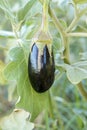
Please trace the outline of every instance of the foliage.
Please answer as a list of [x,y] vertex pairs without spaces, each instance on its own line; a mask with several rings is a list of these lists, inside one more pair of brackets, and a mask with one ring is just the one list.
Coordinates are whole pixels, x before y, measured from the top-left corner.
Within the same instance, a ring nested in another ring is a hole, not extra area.
[[24,130],[24,129],[28,130],[32,130],[34,128],[34,124],[29,122],[28,121],[29,116],[30,117],[29,113],[23,110],[19,109],[15,109],[12,113],[12,114],[7,117],[3,118],[0,122],[0,126],[2,130],[6,130],[4,129],[9,130],[14,130],[19,129]]
[[[87,22],[86,18],[87,8],[86,0],[80,1],[82,0],[67,0],[69,1],[61,0],[57,1],[53,0],[50,0],[49,7],[49,30],[53,39],[53,43],[55,62],[56,71],[55,72],[55,79],[54,83],[51,88],[51,89],[44,93],[40,94],[37,93],[33,90],[28,77],[28,57],[32,43],[32,39],[36,33],[40,29],[42,14],[42,8],[43,0],[21,0],[17,1],[17,0],[13,1],[9,0],[0,0],[0,16],[1,14],[0,25],[0,85],[1,85],[0,89],[4,88],[8,90],[12,87],[13,92],[9,91],[5,93],[9,99],[9,94],[11,97],[12,108],[15,105],[16,108],[21,108],[31,113],[31,120],[36,124],[35,126],[37,130],[42,130],[46,129],[55,130],[59,129],[60,130],[86,130],[87,126],[87,120],[86,122],[87,113],[86,108],[87,110],[87,94],[86,90],[87,82],[87,42],[86,44],[87,38]],[[9,115],[5,120],[9,119]],[[25,122],[25,117],[22,121]],[[0,107],[0,112],[2,111]],[[10,111],[8,110],[6,113]],[[21,130],[24,128],[20,128]]]

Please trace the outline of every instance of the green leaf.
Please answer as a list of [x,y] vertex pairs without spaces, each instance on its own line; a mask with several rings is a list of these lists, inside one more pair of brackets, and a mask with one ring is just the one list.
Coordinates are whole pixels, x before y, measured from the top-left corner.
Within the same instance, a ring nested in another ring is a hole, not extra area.
[[76,63],[71,65],[65,64],[57,65],[62,67],[66,70],[66,74],[69,80],[72,84],[77,84],[82,81],[82,80],[87,78],[87,61],[80,61],[82,62],[78,62]]
[[9,53],[10,57],[11,60],[14,61],[19,61],[19,58],[21,62],[22,61],[24,56],[23,48],[21,47],[14,47],[16,48],[12,48]]
[[[12,62],[9,63],[5,69],[4,73],[7,78],[7,79],[12,80],[16,80],[17,84],[17,89],[18,95],[20,99],[16,106],[20,108],[23,108],[31,113],[32,117],[32,120],[36,118],[38,114],[44,110],[47,110],[49,106],[49,103],[48,92],[40,94],[36,93],[31,86],[29,81],[28,72],[28,68],[26,58],[28,61],[28,57],[26,57],[26,53],[24,53],[28,51],[26,49],[24,52],[24,48],[18,47],[18,48],[16,47],[12,49],[9,54],[10,54],[10,59],[11,57]],[[28,50],[30,49],[28,48],[27,48]]]
[[87,71],[87,61],[80,61],[75,63],[72,65],[79,67],[85,68]]
[[83,4],[87,3],[87,0],[75,0],[73,1],[77,4]]
[[18,19],[19,21],[24,20],[27,15],[29,11],[35,3],[37,1],[35,0],[30,0],[21,8],[20,9],[18,12]]
[[66,68],[67,72],[67,76],[70,81],[74,84],[77,84],[84,79],[87,78],[87,70],[83,69],[79,67],[67,66]]
[[[5,76],[8,80],[17,80],[17,75],[18,75],[18,69],[20,66],[17,65],[17,62],[11,62],[6,67],[4,71],[4,74]],[[18,63],[18,64],[20,64]],[[17,66],[16,65],[17,65]]]
[[29,121],[30,117],[30,113],[27,112],[22,109],[14,109],[14,110],[9,116],[5,117],[2,118],[0,122],[0,126],[2,130],[19,130],[17,129],[24,130],[33,130],[34,126],[34,124],[30,122]]
[[65,30],[67,28],[67,24],[65,20],[61,19],[58,20],[62,23],[61,24]]

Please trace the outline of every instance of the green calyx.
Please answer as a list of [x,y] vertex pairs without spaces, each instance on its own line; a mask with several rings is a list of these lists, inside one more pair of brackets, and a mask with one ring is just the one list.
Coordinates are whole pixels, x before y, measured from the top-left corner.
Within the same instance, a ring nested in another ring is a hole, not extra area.
[[42,30],[40,30],[35,36],[33,39],[33,42],[37,43],[38,42],[42,43],[43,44],[51,44],[52,42],[52,38],[49,32],[45,32]]

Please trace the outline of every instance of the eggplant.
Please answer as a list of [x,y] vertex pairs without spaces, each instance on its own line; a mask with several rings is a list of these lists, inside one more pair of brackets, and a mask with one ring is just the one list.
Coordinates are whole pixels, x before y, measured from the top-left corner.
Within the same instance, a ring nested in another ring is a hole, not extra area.
[[54,81],[55,66],[53,53],[53,47],[52,50],[51,48],[52,52],[50,53],[47,45],[45,44],[42,50],[42,51],[41,53],[36,43],[35,42],[32,46],[31,51],[29,54],[28,65],[28,77],[29,75],[30,82],[33,88],[36,92],[41,93],[47,91],[52,85]]

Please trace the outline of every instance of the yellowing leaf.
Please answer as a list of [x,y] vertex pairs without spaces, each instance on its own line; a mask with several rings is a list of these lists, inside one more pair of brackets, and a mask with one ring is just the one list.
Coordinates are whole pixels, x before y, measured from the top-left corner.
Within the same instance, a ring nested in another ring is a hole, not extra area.
[[14,110],[9,116],[2,118],[0,122],[0,126],[2,130],[33,130],[34,126],[34,124],[30,122],[29,121],[30,117],[30,113],[25,111],[26,110],[20,109],[14,109]]

